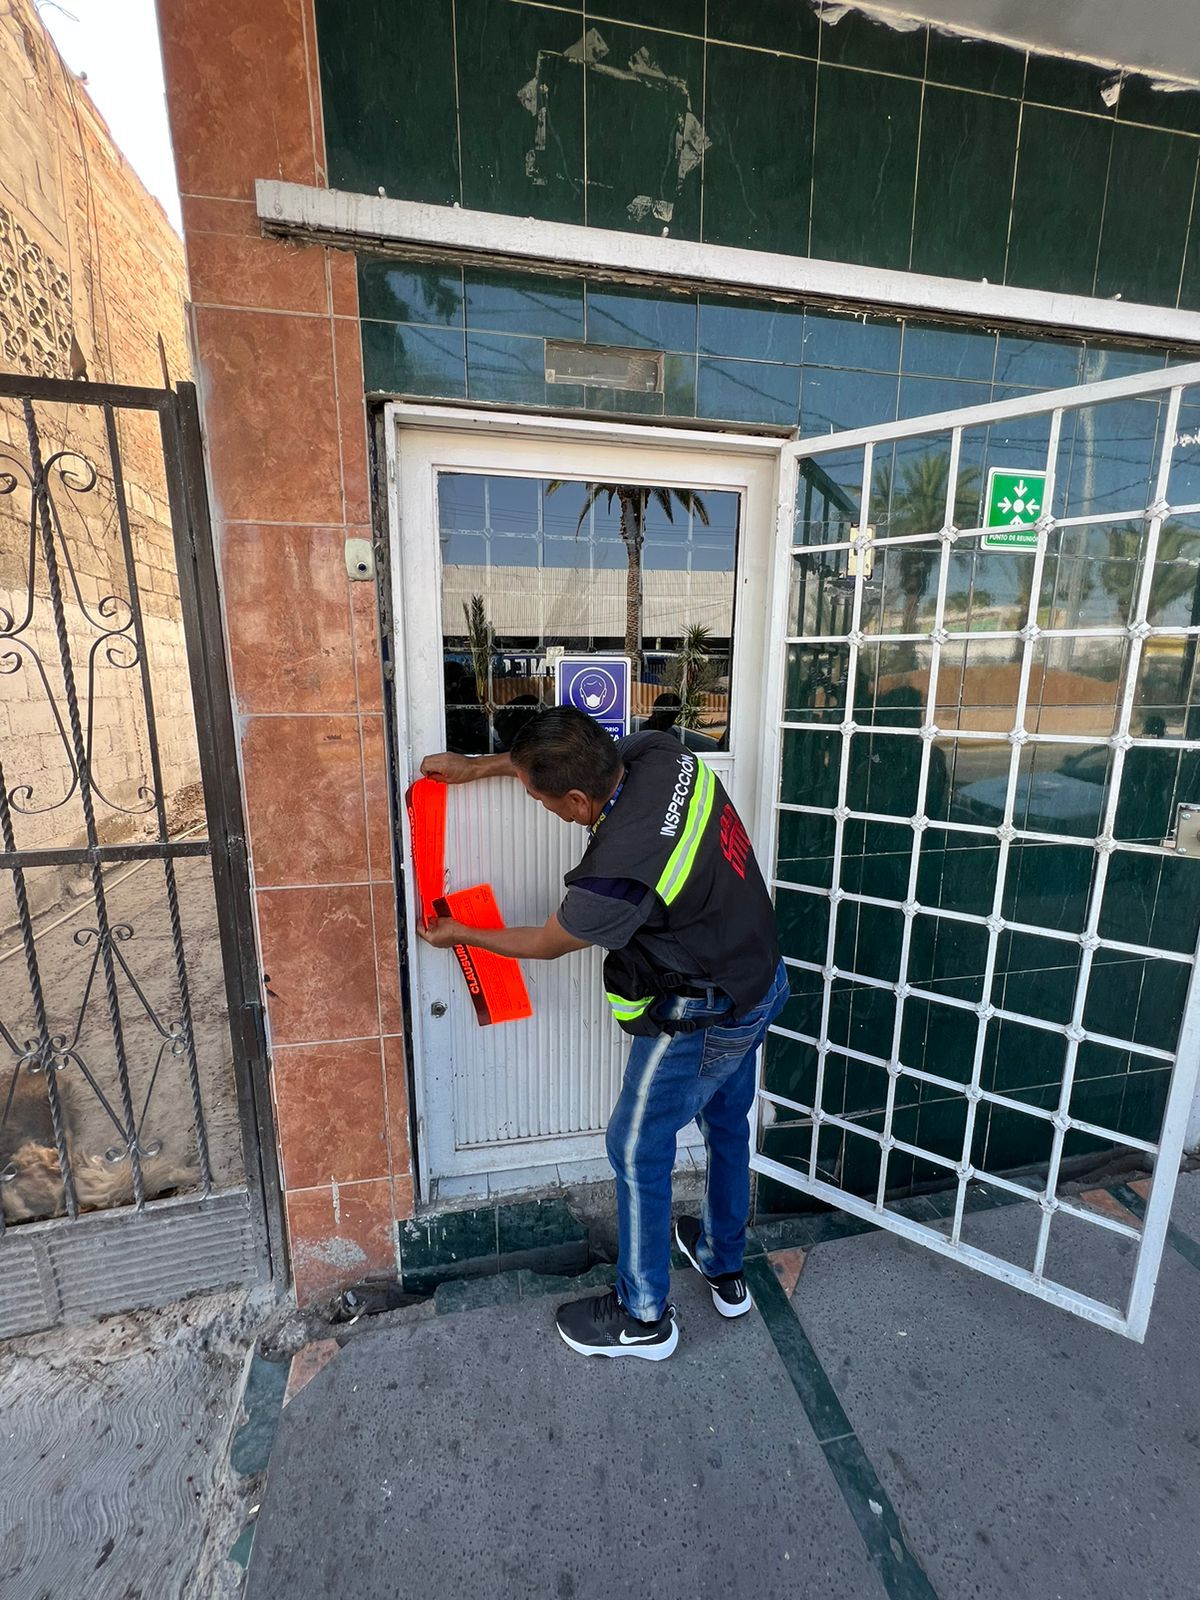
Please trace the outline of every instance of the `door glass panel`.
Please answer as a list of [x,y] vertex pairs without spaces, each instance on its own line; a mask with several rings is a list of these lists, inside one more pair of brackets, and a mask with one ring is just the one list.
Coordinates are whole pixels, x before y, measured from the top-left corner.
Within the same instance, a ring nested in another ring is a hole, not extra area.
[[555,701],[555,660],[566,653],[630,654],[633,671],[630,727],[670,730],[693,750],[709,752],[728,750],[735,590],[741,499],[735,492],[655,485],[615,485],[492,474],[442,473],[438,487],[444,685],[447,748],[472,755],[506,750],[525,721]]

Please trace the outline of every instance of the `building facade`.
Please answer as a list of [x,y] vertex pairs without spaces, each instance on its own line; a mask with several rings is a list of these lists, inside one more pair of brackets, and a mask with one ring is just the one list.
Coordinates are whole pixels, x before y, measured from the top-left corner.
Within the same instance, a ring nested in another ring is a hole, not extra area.
[[[266,0],[253,10],[159,0],[210,478],[241,747],[281,1159],[297,1295],[304,1301],[395,1260],[416,1210],[597,1175],[622,1056],[587,959],[530,975],[535,1017],[481,1032],[449,958],[415,948],[401,800],[426,749],[494,750],[555,694],[557,663],[574,655],[631,657],[633,726],[658,717],[723,772],[771,863],[795,992],[764,1065],[759,1208],[793,1207],[789,1169],[854,1194],[887,1195],[1155,1150],[1167,1114],[1200,912],[1195,860],[1172,844],[1178,806],[1195,794],[1200,389],[1118,390],[1200,357],[1200,91],[1095,42],[1091,61],[1055,53],[1032,21],[1024,44],[808,0],[627,0],[601,8],[507,0],[408,0],[350,8],[325,0]],[[545,918],[572,844],[503,792],[450,796],[449,887],[491,881],[509,921]],[[1006,496],[1027,537],[972,537]],[[1053,422],[1037,396],[1076,393]],[[817,441],[787,467],[783,442]]]

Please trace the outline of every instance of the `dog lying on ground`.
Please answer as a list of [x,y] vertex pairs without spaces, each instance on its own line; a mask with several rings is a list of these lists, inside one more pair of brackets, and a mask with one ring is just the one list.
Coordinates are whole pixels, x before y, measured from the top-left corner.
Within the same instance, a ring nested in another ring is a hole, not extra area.
[[[45,1075],[20,1070],[9,1102],[10,1080],[0,1088],[0,1197],[5,1223],[41,1220],[66,1214],[62,1174],[56,1146]],[[81,1147],[72,1091],[60,1076],[59,1083],[66,1149],[80,1211],[110,1208],[134,1203],[130,1161],[112,1162]],[[171,1164],[158,1155],[141,1161],[146,1196],[155,1196],[179,1187],[186,1187],[193,1175],[170,1171]]]

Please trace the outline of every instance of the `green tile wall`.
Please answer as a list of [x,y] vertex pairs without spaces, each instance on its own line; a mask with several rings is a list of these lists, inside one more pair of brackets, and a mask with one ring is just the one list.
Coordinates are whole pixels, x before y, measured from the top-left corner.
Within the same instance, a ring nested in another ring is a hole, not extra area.
[[597,5],[526,0],[316,0],[329,178],[332,187],[488,210],[960,277],[1200,308],[1200,229],[1193,226],[1200,133],[1200,93],[1158,94],[1145,78],[1127,78],[1114,108],[1102,99],[1111,75],[1101,69],[916,27],[902,32],[850,11],[835,23],[818,19],[808,0],[612,0]]
[[[418,265],[381,257],[361,257],[359,277],[366,387],[370,393],[463,398],[490,403],[699,419],[819,433],[984,402],[1019,392],[1156,367],[1171,357],[1163,348],[1126,348],[1105,343],[1031,338],[890,317],[856,317],[803,306],[615,286],[572,278]],[[664,394],[647,396],[544,383],[544,342],[548,338],[666,351]]]

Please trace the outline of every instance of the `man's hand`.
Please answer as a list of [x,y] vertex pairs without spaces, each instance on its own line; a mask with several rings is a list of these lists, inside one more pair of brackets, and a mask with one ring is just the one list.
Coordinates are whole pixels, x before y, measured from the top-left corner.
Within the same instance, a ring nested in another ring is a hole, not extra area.
[[475,775],[473,769],[475,764],[467,757],[447,752],[427,756],[422,762],[420,770],[423,776],[448,784],[455,784],[470,781]]
[[514,776],[514,770],[506,753],[489,756],[469,757],[447,752],[426,756],[421,765],[421,775],[446,784],[460,784],[496,776]]
[[455,945],[468,943],[471,930],[454,919],[433,917],[428,927],[418,927],[419,936],[429,945],[438,949],[448,949]]
[[418,928],[421,939],[434,948],[444,949],[460,944],[516,959],[552,960],[587,947],[586,943],[567,933],[554,915],[542,927],[522,927],[499,929],[474,928],[450,918],[434,918],[428,928]]

